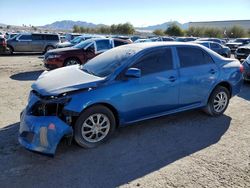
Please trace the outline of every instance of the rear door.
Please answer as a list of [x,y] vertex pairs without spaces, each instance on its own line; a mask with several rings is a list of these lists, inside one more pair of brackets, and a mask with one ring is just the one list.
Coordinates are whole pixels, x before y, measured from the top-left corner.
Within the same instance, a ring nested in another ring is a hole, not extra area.
[[44,35],[38,34],[32,34],[32,51],[35,52],[40,52],[44,51],[44,44],[45,42]]
[[30,34],[22,34],[24,35],[20,35],[17,39],[17,41],[15,47],[14,46],[15,51],[20,52],[32,52],[32,48],[31,43],[32,43],[32,39]]
[[179,71],[180,75],[180,106],[184,107],[185,106],[199,106],[204,103],[211,90],[218,77],[218,69],[211,57],[207,52],[200,48],[187,46],[188,47],[176,47],[179,59],[180,67]]

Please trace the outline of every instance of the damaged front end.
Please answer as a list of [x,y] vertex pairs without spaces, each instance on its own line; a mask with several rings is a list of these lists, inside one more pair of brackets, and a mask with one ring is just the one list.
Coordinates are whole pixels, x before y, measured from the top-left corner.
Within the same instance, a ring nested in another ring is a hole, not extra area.
[[73,133],[72,124],[72,117],[67,111],[67,116],[63,110],[64,106],[70,101],[70,98],[65,94],[54,97],[55,96],[45,97],[42,96],[34,90],[30,92],[28,104],[24,111],[22,112],[21,117],[19,133],[19,137],[18,139],[21,145],[30,150],[39,152],[51,155],[54,155],[58,144],[63,136],[72,137]]

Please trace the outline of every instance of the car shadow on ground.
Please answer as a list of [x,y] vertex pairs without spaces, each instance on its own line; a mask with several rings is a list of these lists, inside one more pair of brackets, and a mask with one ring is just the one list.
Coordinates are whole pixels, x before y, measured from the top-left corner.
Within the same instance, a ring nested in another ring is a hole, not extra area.
[[44,70],[37,70],[39,71],[35,71],[23,72],[11,75],[10,78],[14,80],[23,81],[32,81],[37,80],[37,78],[42,74],[40,73],[44,72]]
[[242,87],[241,92],[237,95],[240,97],[246,100],[250,101],[250,82],[244,82],[243,86]]
[[116,187],[130,182],[160,169],[184,157],[192,154],[210,146],[218,142],[228,129],[230,125],[231,118],[225,115],[215,118],[210,117],[199,111],[191,111],[146,121],[122,128],[119,128],[113,136],[110,141],[93,149],[82,149],[75,144],[68,146],[62,143],[58,147],[57,152],[54,158],[49,157],[35,153],[26,150],[18,144],[17,138],[19,122],[0,130],[0,160],[2,164],[0,166],[0,179],[2,187],[32,187],[36,184],[36,187],[72,187]]

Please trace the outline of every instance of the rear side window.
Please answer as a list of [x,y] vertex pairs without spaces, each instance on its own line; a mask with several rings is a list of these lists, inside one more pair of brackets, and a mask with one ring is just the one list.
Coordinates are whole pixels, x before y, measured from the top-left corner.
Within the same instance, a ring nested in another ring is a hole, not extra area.
[[31,35],[21,35],[19,38],[19,40],[31,40]]
[[112,48],[112,44],[111,44],[110,40],[97,40],[96,43],[97,51],[101,51],[111,49]]
[[35,41],[39,40],[43,40],[43,36],[38,34],[32,34],[32,40]]
[[137,68],[141,70],[142,75],[146,75],[155,73],[169,70],[173,69],[173,65],[171,49],[165,49],[161,50],[158,50],[154,52],[152,52],[143,57],[134,65],[131,67]]
[[202,50],[198,48],[186,47],[177,47],[178,54],[180,62],[180,66],[183,68],[187,67],[198,66],[202,65],[207,64],[213,63],[213,61],[211,57],[206,53]]
[[119,46],[129,44],[127,42],[116,40],[114,40],[114,46],[117,47]]
[[45,40],[54,41],[59,41],[59,36],[57,35],[45,35]]
[[212,49],[220,49],[221,47],[219,44],[215,43],[211,43],[210,45]]

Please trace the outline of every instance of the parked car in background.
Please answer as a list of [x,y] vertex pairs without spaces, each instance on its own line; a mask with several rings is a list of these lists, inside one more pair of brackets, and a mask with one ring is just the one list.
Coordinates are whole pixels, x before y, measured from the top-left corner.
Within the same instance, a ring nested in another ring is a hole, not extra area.
[[246,59],[250,54],[250,44],[244,46],[242,46],[238,48],[237,49],[235,52],[235,58],[239,60]]
[[153,42],[166,41],[174,41],[176,40],[171,37],[152,37],[149,39]]
[[74,39],[74,38],[82,35],[83,34],[71,33],[67,33],[65,36],[66,41],[70,41]]
[[136,43],[142,43],[149,42],[153,42],[151,39],[147,38],[145,39],[138,39],[135,41],[133,42]]
[[60,41],[61,43],[66,42],[66,37],[67,36],[63,35],[58,36],[60,37]]
[[78,36],[74,38],[74,39],[70,41],[66,41],[62,43],[58,43],[57,48],[60,48],[71,47],[77,44],[79,44],[79,43],[88,39],[95,38],[104,38],[106,37],[102,37],[97,35],[81,35],[83,36]]
[[5,54],[7,51],[7,43],[5,38],[1,37],[0,38],[0,54]]
[[123,45],[128,44],[130,44],[130,42],[126,40],[109,38],[92,38],[94,39],[89,39],[78,44],[72,47],[55,49],[48,52],[44,55],[44,66],[49,69],[54,69],[59,68],[64,66],[68,66],[78,64],[83,64],[87,62],[87,61],[104,52],[112,48]]
[[196,40],[196,41],[193,42],[196,43],[197,43],[202,45],[212,50],[225,57],[230,58],[231,56],[231,51],[229,47],[222,45],[216,42],[208,41],[200,41]]
[[43,73],[32,86],[26,109],[22,113],[19,134],[19,142],[27,149],[54,155],[57,146],[63,136],[72,136],[78,145],[85,148],[93,148],[108,140],[117,127],[122,126],[149,119],[187,110],[203,108],[211,116],[221,116],[227,108],[231,97],[239,93],[242,85],[242,66],[238,60],[223,58],[211,50],[200,45],[189,43],[156,42],[127,45],[112,49],[94,58],[81,66],[77,65]]
[[234,53],[238,47],[249,44],[250,43],[250,39],[248,38],[240,38],[230,41],[228,43],[224,44],[230,48],[232,53]]
[[115,35],[116,36],[112,36],[112,38],[115,38],[129,41],[131,43],[134,41],[130,38],[132,37],[127,36]]
[[197,37],[177,37],[175,40],[175,41],[180,42],[191,42],[197,40]]
[[163,40],[160,41],[175,41],[175,39],[171,37],[159,37]]
[[3,32],[0,32],[0,38],[4,38],[4,36],[5,36]]
[[209,41],[216,42],[222,45],[223,45],[227,42],[224,40],[223,40],[216,38],[200,38],[196,40],[199,41]]
[[245,81],[250,81],[250,55],[244,60],[243,65],[244,68],[243,77]]
[[19,34],[20,33],[7,33],[6,32],[5,37],[7,40],[12,38]]
[[52,49],[56,48],[56,46],[59,42],[60,41],[59,36],[58,34],[52,34],[34,33],[30,34],[26,33],[24,34],[19,34],[12,38],[8,40],[7,41],[7,45],[11,54],[14,52],[46,52]]

